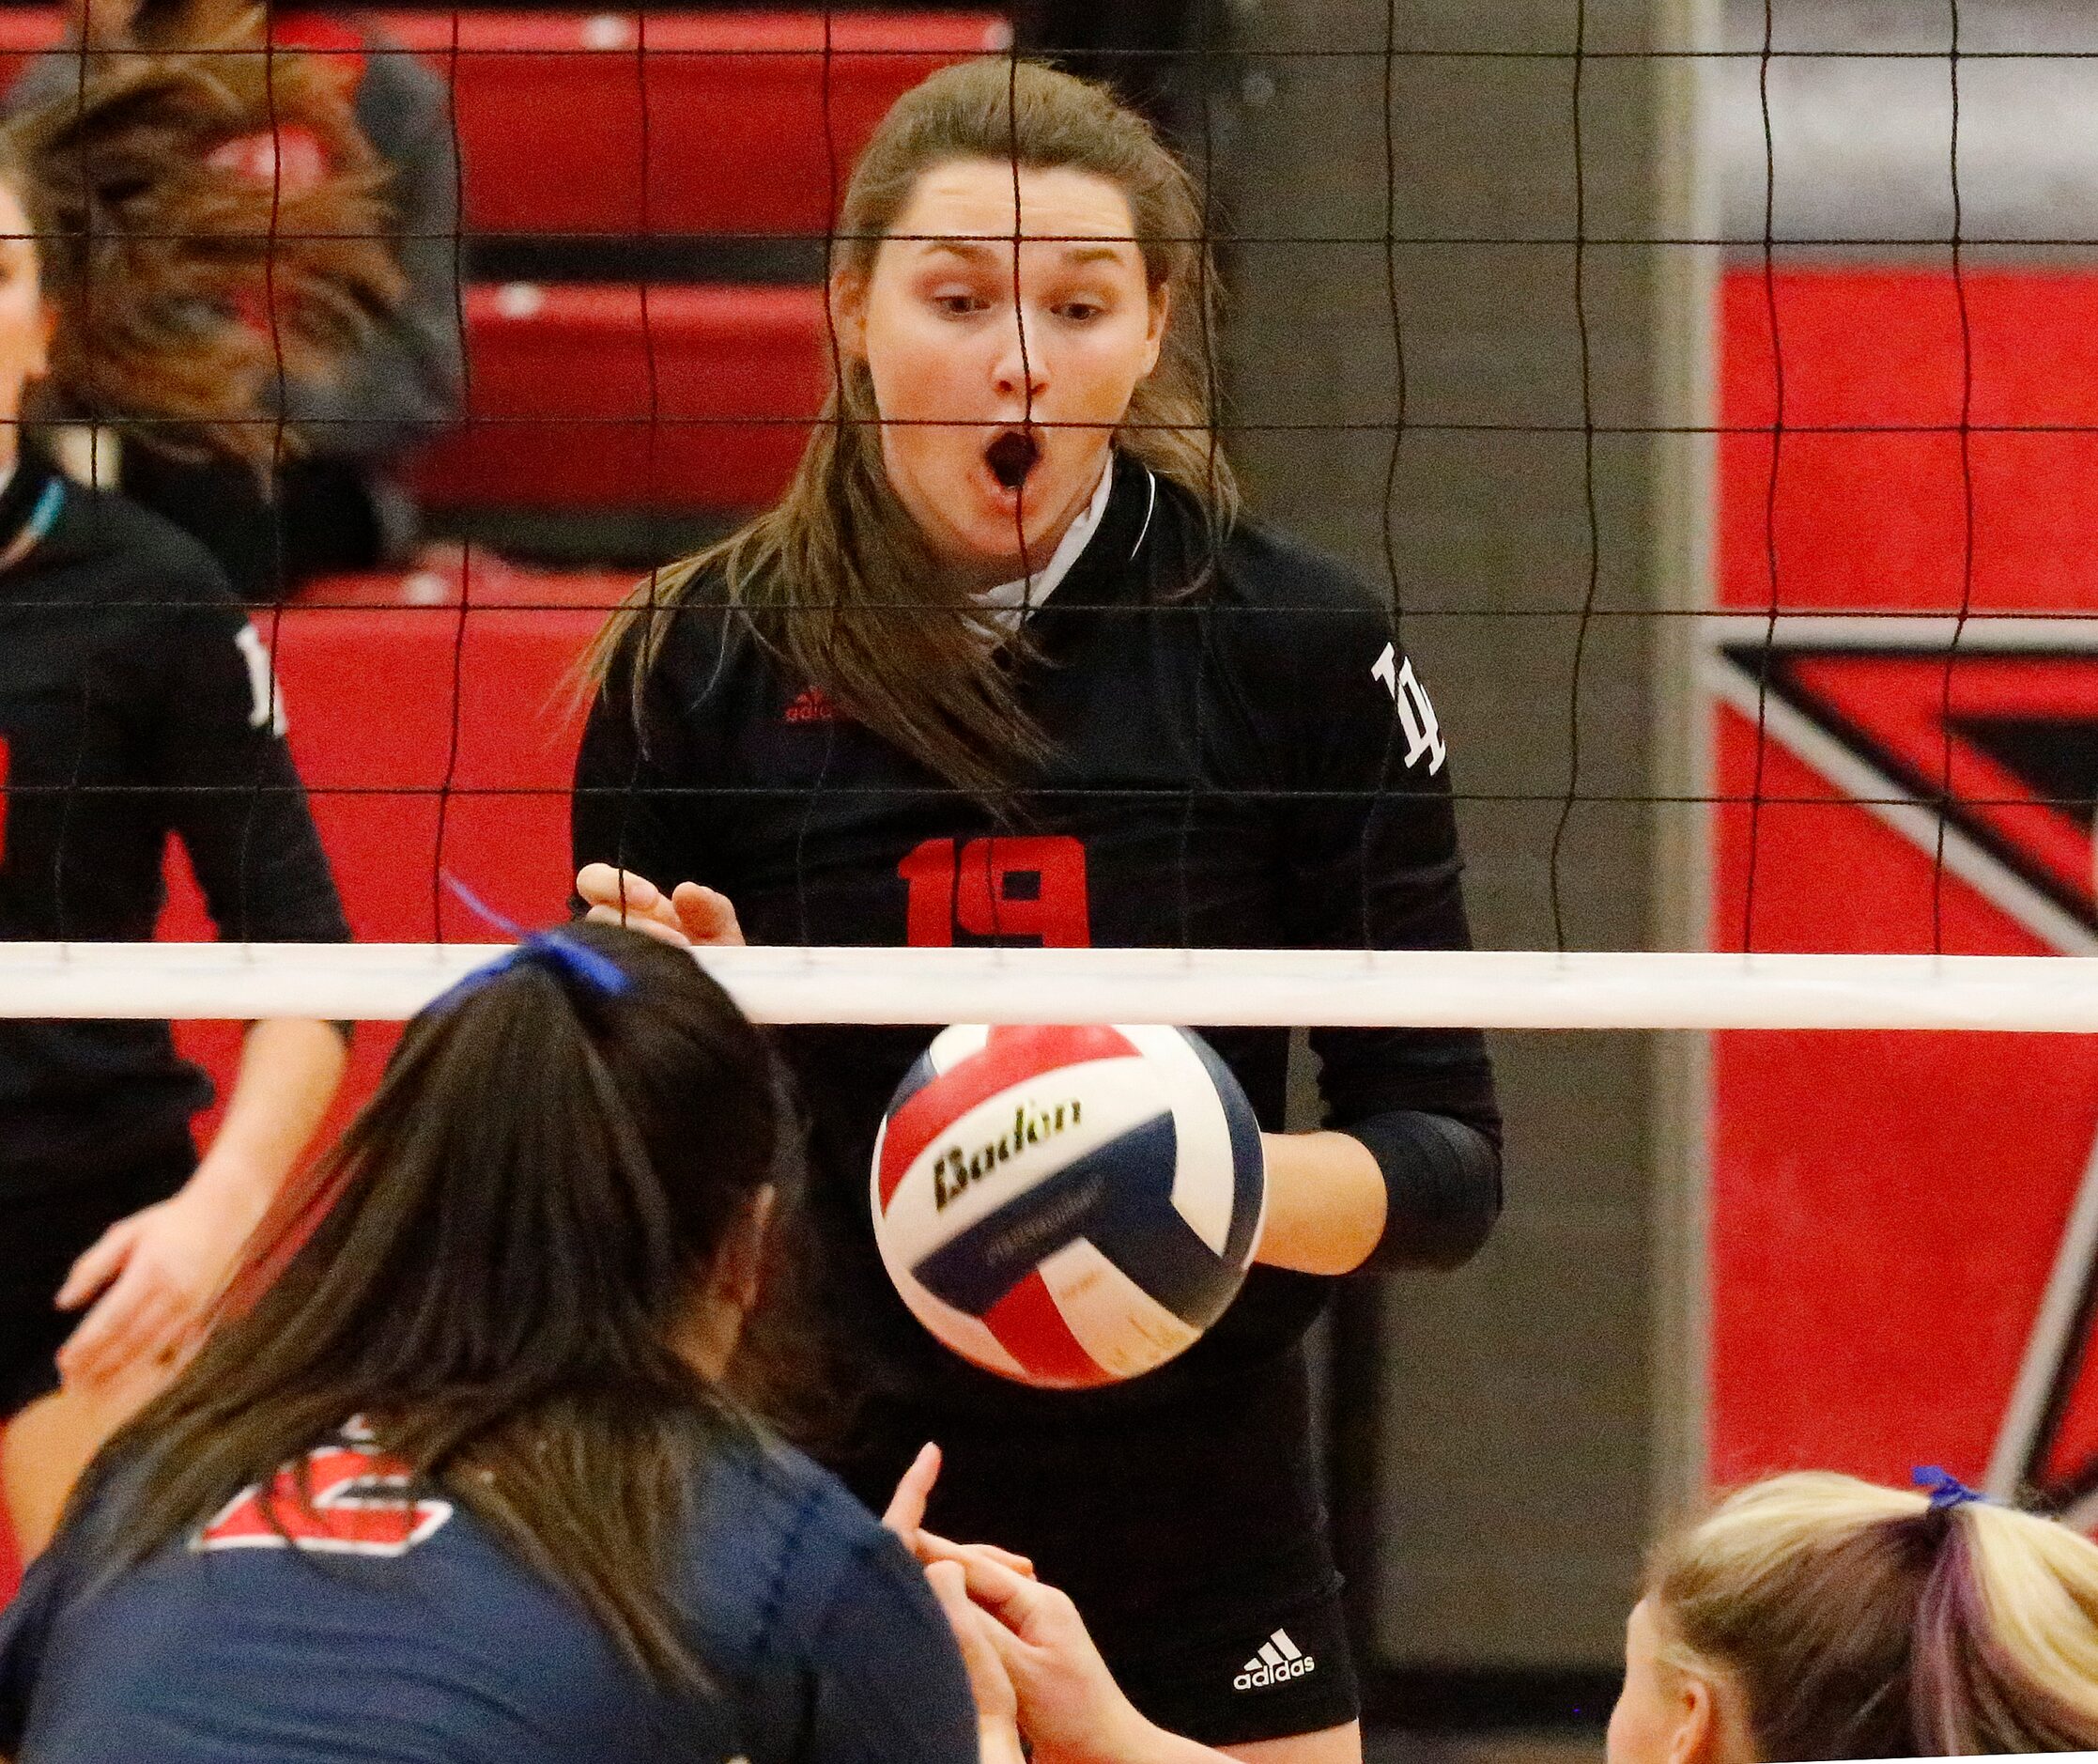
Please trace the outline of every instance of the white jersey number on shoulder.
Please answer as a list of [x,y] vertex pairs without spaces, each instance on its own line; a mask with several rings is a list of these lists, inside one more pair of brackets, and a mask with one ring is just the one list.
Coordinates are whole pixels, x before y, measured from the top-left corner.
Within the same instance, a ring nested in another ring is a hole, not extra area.
[[1430,777],[1440,770],[1446,759],[1446,749],[1432,704],[1415,676],[1411,659],[1398,665],[1395,646],[1388,642],[1371,671],[1373,677],[1382,683],[1392,694],[1407,741],[1405,763],[1410,769],[1425,755],[1430,760],[1427,769]]
[[246,666],[251,690],[250,726],[258,729],[267,728],[272,735],[284,736],[287,727],[282,695],[276,683],[270,658],[253,623],[244,625],[234,639]]

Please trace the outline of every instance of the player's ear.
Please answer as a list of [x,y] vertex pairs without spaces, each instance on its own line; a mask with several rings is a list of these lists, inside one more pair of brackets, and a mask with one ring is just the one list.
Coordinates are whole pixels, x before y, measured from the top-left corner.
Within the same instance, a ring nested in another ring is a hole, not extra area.
[[39,379],[49,375],[51,351],[54,341],[58,320],[57,307],[48,297],[39,300],[37,330],[37,348],[28,365],[27,379]]
[[866,359],[866,311],[871,279],[867,270],[845,265],[833,271],[828,289],[831,321],[840,351],[856,362]]
[[1149,291],[1149,312],[1146,337],[1147,354],[1141,378],[1147,378],[1156,368],[1170,322],[1171,311],[1171,295],[1169,286],[1162,282]]

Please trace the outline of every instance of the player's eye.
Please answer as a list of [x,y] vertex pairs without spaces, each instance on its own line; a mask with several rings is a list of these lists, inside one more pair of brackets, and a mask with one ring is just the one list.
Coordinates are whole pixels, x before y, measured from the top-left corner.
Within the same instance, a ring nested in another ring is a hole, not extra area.
[[1087,323],[1103,315],[1107,308],[1096,302],[1078,300],[1062,302],[1054,309],[1057,316],[1074,323]]
[[934,306],[950,317],[966,317],[986,310],[988,303],[976,294],[967,292],[939,292],[932,296]]

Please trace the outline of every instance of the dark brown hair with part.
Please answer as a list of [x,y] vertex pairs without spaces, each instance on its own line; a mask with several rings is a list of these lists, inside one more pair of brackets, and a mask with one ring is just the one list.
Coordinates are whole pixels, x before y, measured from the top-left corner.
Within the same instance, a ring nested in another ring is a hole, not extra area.
[[[267,48],[255,9],[207,8],[195,16],[217,34],[174,54],[97,48],[82,57],[80,81],[0,127],[0,178],[19,196],[34,235],[43,292],[57,313],[51,378],[39,403],[51,414],[120,424],[139,441],[181,455],[215,453],[264,469],[299,441],[270,415],[280,375],[324,379],[337,371],[401,296],[404,283],[387,233],[384,172],[353,119],[343,72],[319,56]],[[228,142],[299,133],[312,138],[326,168],[312,183],[261,177],[212,158]]]
[[73,1500],[75,1516],[93,1510],[93,1571],[112,1575],[203,1524],[242,1488],[266,1482],[354,1416],[363,1416],[382,1449],[407,1458],[416,1480],[471,1511],[519,1556],[574,1593],[640,1668],[671,1683],[701,1677],[672,1600],[694,1477],[726,1431],[748,1428],[742,1408],[676,1351],[705,1281],[761,1189],[796,1184],[799,1149],[770,1044],[687,954],[619,928],[584,924],[555,934],[625,976],[615,994],[541,958],[517,959],[428,1009],[408,1028],[378,1091],[306,1184],[267,1221],[220,1323],[193,1365],[106,1447]]
[[[880,416],[867,365],[836,353],[834,386],[789,487],[778,504],[725,540],[643,580],[596,638],[583,664],[591,685],[629,684],[638,720],[647,678],[681,606],[701,602],[734,608],[797,680],[820,688],[860,722],[952,784],[985,797],[999,797],[1016,766],[1043,753],[1041,738],[1020,709],[1008,676],[965,612],[965,589],[949,580],[888,484],[881,458]],[[1113,182],[1128,198],[1149,286],[1171,302],[1158,367],[1135,388],[1117,444],[1198,499],[1215,536],[1227,530],[1238,510],[1237,486],[1217,441],[1211,388],[1217,306],[1201,203],[1188,172],[1145,120],[1103,86],[1032,62],[980,59],[940,70],[896,101],[856,164],[839,222],[833,271],[865,277],[927,170],[963,159],[1086,172]],[[632,643],[631,667],[613,665]]]
[[1766,1760],[1874,1758],[2098,1750],[2098,1546],[2056,1521],[1981,1500],[1936,1508],[1922,1494],[1826,1473],[1793,1473],[1747,1488],[1655,1553],[1644,1591],[1666,1664],[1730,1683],[1738,1693],[1755,1757]]

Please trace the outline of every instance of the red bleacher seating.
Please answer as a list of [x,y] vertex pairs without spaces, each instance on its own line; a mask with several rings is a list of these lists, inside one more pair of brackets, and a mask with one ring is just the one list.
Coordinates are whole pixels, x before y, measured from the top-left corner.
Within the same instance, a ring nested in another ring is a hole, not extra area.
[[467,292],[468,419],[427,450],[416,469],[418,491],[434,506],[523,507],[550,511],[719,509],[757,505],[775,496],[792,470],[830,379],[822,295],[818,288],[655,286],[643,296],[637,286],[518,286],[471,287]]
[[839,13],[830,20],[827,58],[825,16],[809,11],[577,15],[573,13],[386,11],[376,15],[384,31],[451,73],[465,174],[465,224],[476,233],[824,234],[852,161],[895,97],[943,65],[1010,42],[1009,27],[995,15],[932,12]]
[[[841,12],[828,21],[819,12],[626,13],[387,9],[370,15],[380,30],[451,77],[462,165],[464,225],[471,234],[824,234],[854,157],[895,96],[944,64],[1007,44],[1010,28],[995,13]],[[62,39],[61,14],[54,8],[0,9],[0,84],[10,83],[23,61]]]

